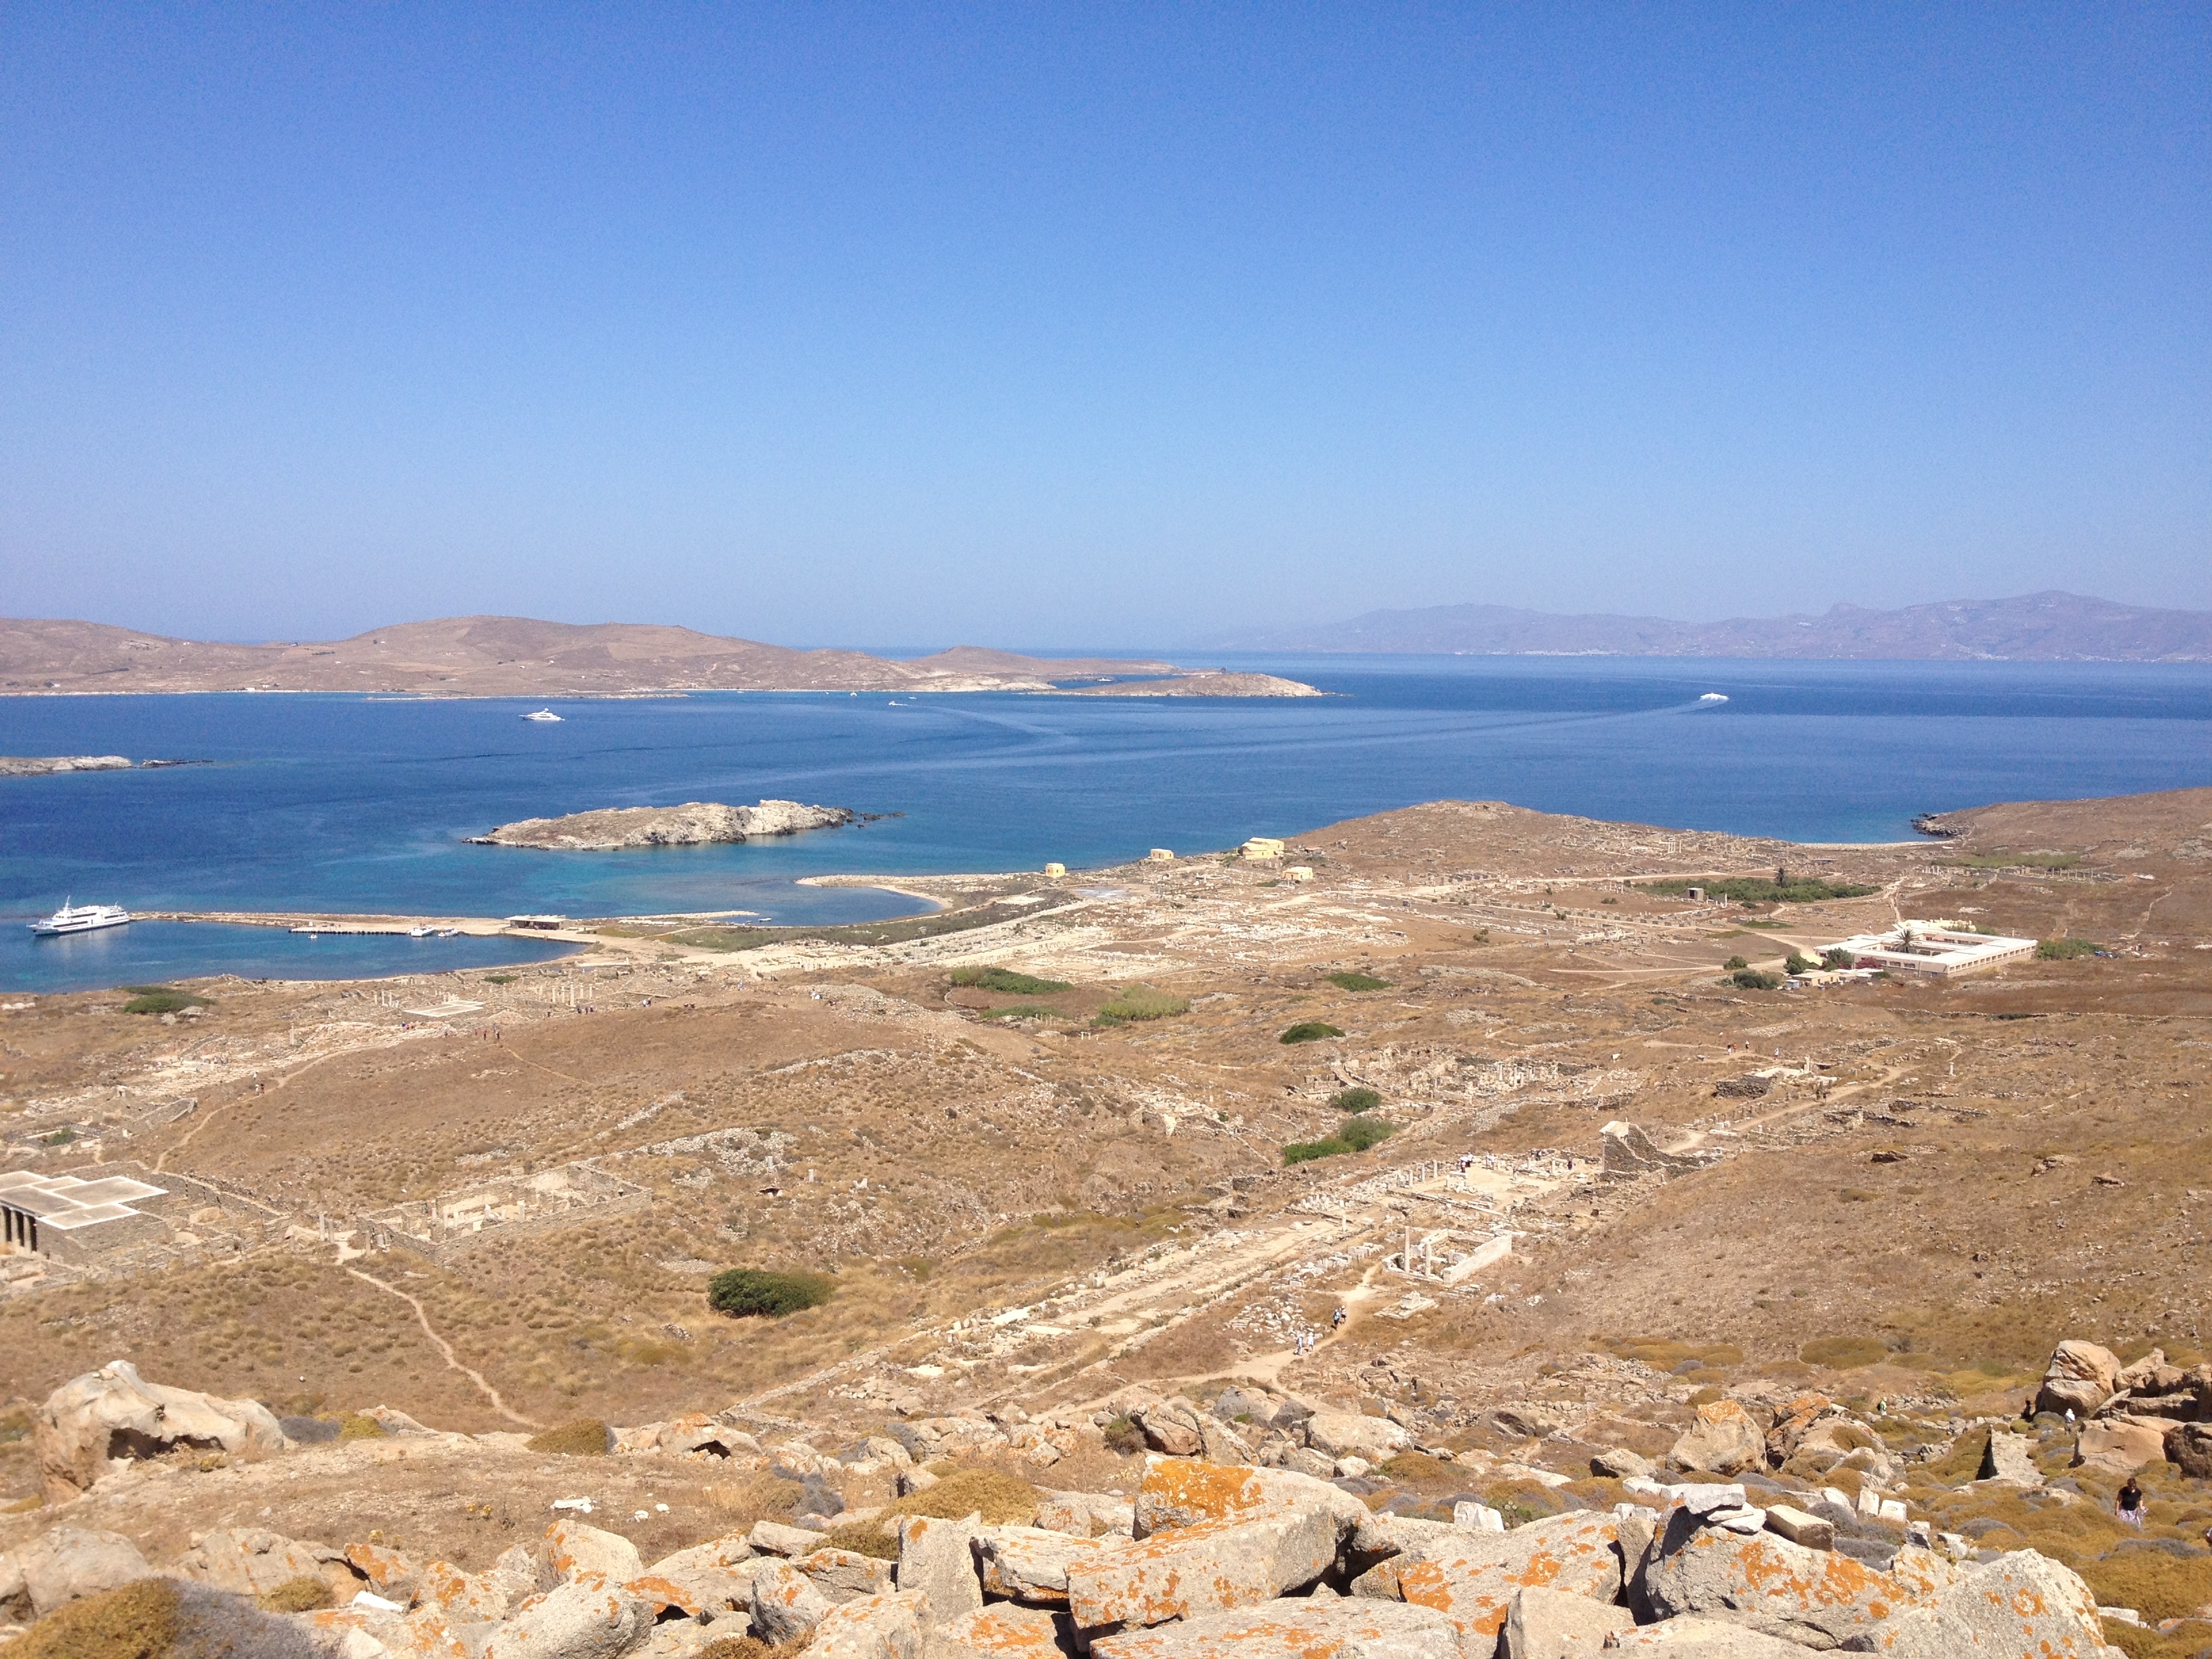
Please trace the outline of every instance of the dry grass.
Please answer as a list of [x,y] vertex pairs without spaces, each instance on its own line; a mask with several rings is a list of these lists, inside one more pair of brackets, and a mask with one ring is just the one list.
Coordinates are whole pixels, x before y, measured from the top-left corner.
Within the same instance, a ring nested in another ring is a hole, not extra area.
[[297,1613],[329,1607],[334,1602],[335,1595],[329,1583],[319,1577],[301,1576],[287,1581],[258,1598],[258,1604],[264,1610],[275,1613]]
[[2212,1607],[2212,1556],[2178,1557],[2156,1549],[2125,1549],[2075,1566],[2094,1593],[2100,1605],[2133,1607],[2151,1621],[2195,1617]]
[[544,1431],[528,1441],[527,1449],[534,1452],[583,1456],[605,1456],[610,1452],[611,1435],[607,1423],[593,1417],[576,1419]]
[[177,1631],[177,1596],[174,1585],[165,1580],[147,1580],[79,1601],[34,1623],[9,1648],[12,1659],[168,1659]]
[[244,1599],[168,1579],[153,1577],[78,1601],[40,1620],[5,1649],[10,1659],[318,1659],[319,1650],[300,1628],[266,1615]]
[[1462,1477],[1455,1466],[1419,1452],[1400,1452],[1379,1466],[1378,1473],[1395,1481],[1419,1490],[1451,1486],[1461,1483]]
[[1702,1370],[1720,1371],[1743,1363],[1742,1349],[1732,1343],[1701,1343],[1676,1339],[1656,1337],[1627,1337],[1607,1340],[1605,1346],[1619,1357],[1644,1364],[1658,1370],[1671,1372],[1688,1361],[1696,1361]]
[[896,1560],[899,1554],[898,1539],[886,1517],[879,1517],[866,1522],[848,1523],[833,1528],[826,1536],[824,1547],[882,1559]]
[[1847,1336],[1817,1338],[1801,1346],[1798,1357],[1806,1364],[1837,1370],[1862,1369],[1891,1358],[1890,1351],[1884,1343],[1872,1338]]
[[736,1481],[713,1485],[708,1488],[708,1503],[730,1531],[744,1529],[762,1520],[786,1521],[796,1510],[801,1490],[797,1484],[765,1474],[750,1474]]
[[2212,1640],[2212,1621],[2191,1620],[2168,1633],[2116,1620],[2102,1622],[2105,1640],[2128,1656],[2128,1659],[2198,1659]]
[[987,1525],[1028,1524],[1035,1516],[1040,1499],[1036,1488],[1000,1470],[969,1467],[939,1480],[935,1485],[884,1506],[883,1516],[916,1516],[955,1520],[979,1511]]
[[807,1648],[811,1638],[802,1638],[787,1644],[773,1644],[753,1636],[717,1638],[696,1650],[696,1659],[794,1659]]

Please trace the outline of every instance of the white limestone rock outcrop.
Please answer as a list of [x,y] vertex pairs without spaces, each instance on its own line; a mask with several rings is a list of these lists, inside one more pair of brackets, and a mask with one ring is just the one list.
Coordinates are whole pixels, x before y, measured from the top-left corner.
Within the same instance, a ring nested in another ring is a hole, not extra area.
[[542,1562],[541,1587],[548,1589],[560,1582],[587,1575],[596,1576],[617,1584],[639,1577],[644,1570],[639,1551],[627,1537],[572,1520],[562,1520],[547,1528],[539,1554]]
[[273,1454],[290,1446],[273,1413],[256,1401],[220,1399],[205,1394],[144,1382],[129,1362],[117,1361],[71,1380],[52,1394],[33,1416],[33,1442],[49,1501],[63,1503],[88,1489],[110,1470],[181,1448],[250,1456]]
[[1318,1597],[1273,1600],[1251,1607],[1218,1612],[1170,1625],[1094,1639],[1090,1649],[1095,1659],[1454,1659],[1462,1650],[1449,1619],[1430,1609],[1401,1604]]
[[1305,1443],[1310,1449],[1334,1459],[1354,1455],[1376,1464],[1383,1462],[1408,1445],[1411,1437],[1402,1427],[1387,1419],[1348,1413],[1320,1412],[1307,1419],[1304,1425]]
[[299,1578],[321,1578],[342,1601],[349,1598],[366,1579],[347,1562],[343,1552],[328,1545],[301,1541],[262,1528],[240,1528],[214,1530],[197,1536],[173,1568],[176,1575],[231,1593],[258,1597]]
[[1688,1615],[1724,1619],[1811,1649],[1827,1650],[1863,1643],[1876,1627],[1920,1601],[1919,1588],[1844,1554],[1802,1547],[1769,1532],[1738,1533],[1725,1523],[1732,1510],[1701,1516],[1681,1508],[1674,1511],[1644,1556],[1638,1583],[1651,1612],[1662,1620]]
[[1500,1659],[1578,1659],[1604,1649],[1607,1638],[1636,1626],[1631,1610],[1579,1595],[1532,1584],[1516,1593],[1501,1631]]
[[644,1640],[653,1628],[653,1616],[647,1601],[588,1572],[523,1603],[513,1616],[495,1626],[481,1649],[480,1659],[617,1659]]
[[1640,1555],[1650,1522],[1633,1532],[1625,1551],[1623,1517],[1571,1511],[1540,1520],[1504,1533],[1461,1533],[1456,1538],[1425,1544],[1377,1565],[1352,1582],[1352,1595],[1358,1599],[1400,1601],[1438,1611],[1450,1619],[1467,1652],[1486,1652],[1496,1643],[1518,1592],[1532,1585],[1581,1595],[1601,1603],[1618,1602],[1624,1587],[1626,1550]]
[[78,1599],[155,1575],[136,1544],[117,1534],[64,1526],[52,1528],[0,1558],[0,1619],[20,1623],[44,1616]]
[[696,801],[672,806],[599,809],[550,818],[532,818],[501,825],[482,836],[467,838],[474,844],[553,850],[611,850],[742,842],[851,823],[856,816],[851,810],[769,799],[747,807]]
[[1723,1399],[1697,1407],[1697,1422],[1676,1440],[1669,1454],[1669,1461],[1676,1468],[1689,1472],[1730,1474],[1765,1468],[1767,1434],[1739,1401]]
[[2116,1355],[2097,1344],[2071,1339],[2061,1341],[2052,1353],[2037,1396],[2036,1410],[2060,1413],[2071,1409],[2078,1418],[2086,1418],[2105,1404],[2118,1389],[2122,1366]]
[[856,1600],[830,1609],[817,1623],[806,1652],[811,1659],[921,1659],[924,1642],[923,1619],[928,1604],[926,1597],[918,1594],[897,1595],[887,1592]]
[[1967,1570],[1925,1603],[1884,1620],[1872,1631],[1871,1650],[1897,1659],[1981,1659],[1989,1655],[2034,1655],[2039,1659],[2118,1659],[2119,1650],[2105,1643],[2094,1596],[2078,1574],[2034,1551],[2019,1551]]

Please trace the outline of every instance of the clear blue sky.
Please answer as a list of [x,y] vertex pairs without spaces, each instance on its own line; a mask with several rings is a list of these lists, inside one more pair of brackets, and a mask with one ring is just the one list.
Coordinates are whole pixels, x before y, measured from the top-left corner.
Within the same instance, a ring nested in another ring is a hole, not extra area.
[[0,10],[0,609],[224,638],[321,636],[465,611],[669,622],[791,642],[1179,642],[1228,628],[1467,600],[1706,617],[2068,588],[2144,603],[2212,607],[2212,6],[2194,5],[829,6],[98,6]]

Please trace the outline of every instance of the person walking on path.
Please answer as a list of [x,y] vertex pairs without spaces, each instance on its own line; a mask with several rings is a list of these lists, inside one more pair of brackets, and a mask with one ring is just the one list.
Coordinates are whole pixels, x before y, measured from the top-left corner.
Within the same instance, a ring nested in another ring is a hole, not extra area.
[[1345,1310],[1340,1306],[1334,1310],[1332,1319],[1332,1328],[1340,1330],[1345,1322],[1346,1317]]

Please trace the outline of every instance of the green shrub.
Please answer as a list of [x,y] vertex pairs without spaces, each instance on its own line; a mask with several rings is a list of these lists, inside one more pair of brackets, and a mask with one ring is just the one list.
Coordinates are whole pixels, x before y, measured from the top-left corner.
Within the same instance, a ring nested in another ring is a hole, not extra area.
[[781,1317],[824,1304],[834,1295],[835,1283],[826,1276],[811,1273],[734,1268],[716,1274],[708,1282],[708,1298],[713,1310],[734,1317]]
[[132,1014],[157,1014],[179,1012],[190,1007],[212,1006],[209,999],[163,985],[122,987],[135,994],[124,1005],[123,1012]]
[[1347,970],[1330,974],[1325,976],[1328,982],[1347,992],[1367,992],[1389,988],[1392,982],[1358,972]]
[[1018,996],[1042,996],[1066,991],[1073,988],[1066,982],[1036,977],[999,967],[962,967],[950,975],[953,984]]
[[1318,1021],[1307,1021],[1293,1024],[1280,1035],[1279,1042],[1285,1046],[1344,1036],[1343,1031],[1331,1024]]
[[1742,969],[1748,967],[1747,960],[1741,955],[1735,955],[1727,959],[1723,965],[1725,969],[1732,970]]
[[534,1452],[569,1455],[603,1456],[609,1455],[611,1437],[607,1425],[601,1419],[587,1418],[575,1420],[545,1430],[527,1442],[527,1449]]
[[1356,1115],[1346,1119],[1335,1133],[1324,1139],[1312,1142],[1286,1144],[1282,1150],[1285,1166],[1328,1157],[1364,1152],[1380,1143],[1395,1132],[1395,1126],[1373,1119]]
[[47,1146],[60,1146],[73,1144],[76,1133],[72,1127],[64,1126],[39,1139],[40,1144]]
[[2080,854],[2048,853],[2012,853],[1998,848],[1978,854],[1966,854],[1954,859],[1940,861],[1949,866],[1987,870],[2020,868],[2059,870],[2071,867],[2081,862]]
[[1104,1425],[1103,1432],[1105,1446],[1110,1450],[1125,1455],[1141,1454],[1146,1449],[1146,1443],[1141,1431],[1130,1417],[1124,1413],[1115,1418]]
[[1877,890],[1870,886],[1830,882],[1818,878],[1791,877],[1785,870],[1775,872],[1782,880],[1762,877],[1730,878],[1717,880],[1697,878],[1671,878],[1645,884],[1649,891],[1683,896],[1692,884],[1698,886],[1710,897],[1723,897],[1738,903],[1814,902],[1830,899],[1863,896]]
[[1832,970],[1846,970],[1855,968],[1856,958],[1851,951],[1838,947],[1832,947],[1823,952],[1820,959],[1822,967]]
[[362,1413],[347,1413],[340,1419],[338,1437],[342,1441],[382,1437],[386,1432],[384,1426],[377,1419]]
[[1335,1138],[1341,1140],[1355,1152],[1364,1152],[1395,1133],[1395,1126],[1376,1120],[1363,1118],[1354,1118],[1346,1121],[1337,1131]]
[[1105,1025],[1152,1020],[1182,1015],[1188,1011],[1189,999],[1160,991],[1148,985],[1139,983],[1125,987],[1115,997],[1103,1006],[1097,1016],[1097,1023]]
[[1793,949],[1785,963],[1785,972],[1790,975],[1802,975],[1814,971],[1820,965],[1813,960],[1806,957],[1800,951]]
[[1330,1098],[1328,1104],[1344,1112],[1358,1113],[1382,1104],[1382,1097],[1378,1091],[1370,1087],[1356,1086],[1340,1091]]
[[1731,975],[1732,982],[1740,988],[1765,991],[1778,989],[1784,982],[1782,976],[1747,968],[1739,969]]
[[2037,945],[2037,956],[2040,960],[2062,961],[2092,956],[2104,949],[2102,945],[2088,940],[2069,938],[2043,939]]

